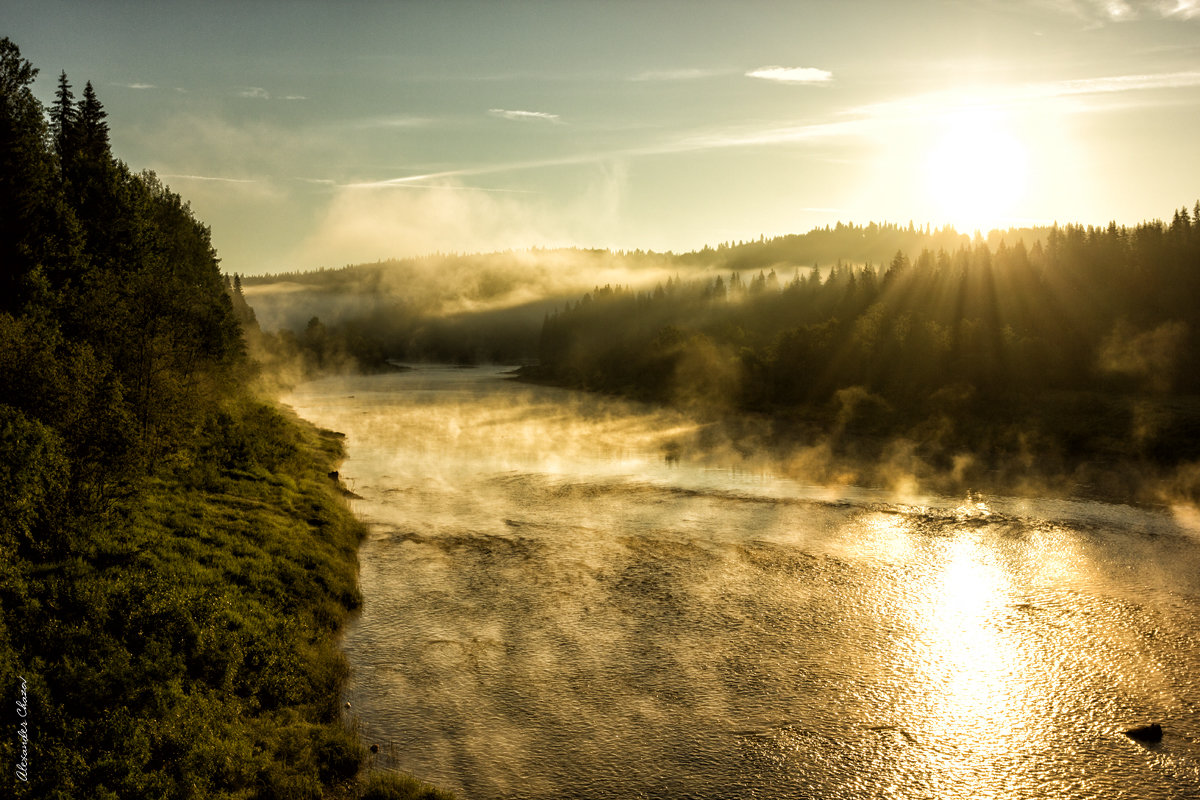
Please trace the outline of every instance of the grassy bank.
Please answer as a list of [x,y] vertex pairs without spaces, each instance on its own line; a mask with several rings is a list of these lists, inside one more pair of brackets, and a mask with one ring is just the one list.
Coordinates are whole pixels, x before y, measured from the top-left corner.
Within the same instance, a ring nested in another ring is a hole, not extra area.
[[[160,473],[118,501],[102,523],[78,532],[70,557],[41,562],[6,553],[1,587],[0,666],[6,688],[24,684],[28,699],[29,781],[14,780],[15,797],[46,798],[199,798],[444,797],[418,782],[387,777],[358,780],[364,749],[339,716],[339,697],[349,670],[336,642],[337,633],[360,599],[356,584],[356,548],[364,533],[329,474],[342,456],[340,436],[314,427],[265,403],[246,401],[218,416],[190,458]],[[12,737],[5,737],[5,767],[19,761]]]

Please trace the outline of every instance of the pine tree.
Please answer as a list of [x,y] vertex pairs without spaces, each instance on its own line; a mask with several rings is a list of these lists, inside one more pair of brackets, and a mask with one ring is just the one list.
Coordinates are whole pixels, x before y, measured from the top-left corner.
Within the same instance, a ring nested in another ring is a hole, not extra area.
[[93,162],[99,162],[111,157],[108,126],[105,120],[107,115],[96,95],[90,81],[85,84],[84,94],[78,110],[81,155],[86,159]]
[[65,156],[75,150],[74,140],[76,133],[78,118],[78,112],[66,73],[64,71],[60,73],[55,102],[49,112],[51,123],[51,133],[53,137],[55,148],[61,163]]
[[34,296],[43,297],[52,292],[56,279],[69,271],[78,253],[78,236],[70,211],[64,207],[57,186],[56,166],[48,145],[49,135],[42,104],[34,96],[30,87],[38,72],[20,53],[19,48],[8,38],[0,39],[0,310],[18,310]]

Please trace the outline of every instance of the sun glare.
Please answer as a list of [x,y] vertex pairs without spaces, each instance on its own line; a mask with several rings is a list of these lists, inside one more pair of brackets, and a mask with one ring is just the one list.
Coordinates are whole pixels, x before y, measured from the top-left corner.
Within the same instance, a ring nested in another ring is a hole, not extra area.
[[948,223],[963,231],[1007,226],[1014,223],[1018,207],[1025,195],[1027,180],[1027,151],[1003,115],[988,107],[973,107],[958,110],[945,116],[926,158],[927,189],[932,207],[942,223]]

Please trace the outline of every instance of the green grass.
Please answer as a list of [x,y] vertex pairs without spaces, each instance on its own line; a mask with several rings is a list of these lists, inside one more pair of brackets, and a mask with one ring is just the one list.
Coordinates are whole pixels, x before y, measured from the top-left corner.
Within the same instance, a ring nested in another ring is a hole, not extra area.
[[[17,798],[353,798],[361,792],[357,780],[364,748],[339,716],[339,700],[349,669],[334,637],[360,601],[356,580],[356,549],[364,533],[329,474],[341,457],[340,440],[270,406],[246,400],[209,426],[195,450],[121,500],[103,520],[82,520],[75,550],[54,562],[27,560],[7,551],[0,586],[0,675],[7,687],[25,678],[32,705],[33,766],[29,782],[15,785]],[[389,779],[372,777],[362,790],[383,786]],[[15,761],[9,742],[1,755],[9,765]],[[447,797],[441,793],[382,796]]]
[[362,787],[358,800],[452,800],[454,795],[434,787],[406,774],[376,772],[371,774]]

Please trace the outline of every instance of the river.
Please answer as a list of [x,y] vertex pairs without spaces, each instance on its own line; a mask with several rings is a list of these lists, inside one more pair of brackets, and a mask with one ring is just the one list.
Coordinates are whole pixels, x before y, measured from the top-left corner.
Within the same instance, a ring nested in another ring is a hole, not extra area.
[[[376,766],[408,771],[471,800],[502,798],[1179,798],[1200,796],[1200,534],[1193,514],[1090,502],[992,497],[923,497],[850,487],[822,487],[757,466],[714,445],[708,431],[681,415],[565,390],[514,383],[497,368],[427,368],[389,375],[323,380],[299,386],[287,400],[303,417],[348,437],[341,478],[360,498],[352,503],[371,531],[359,554],[364,606],[345,632],[344,648],[353,670],[347,698],[364,743],[379,745]],[[1148,721],[1164,726],[1160,744],[1136,743],[1121,731]]]

